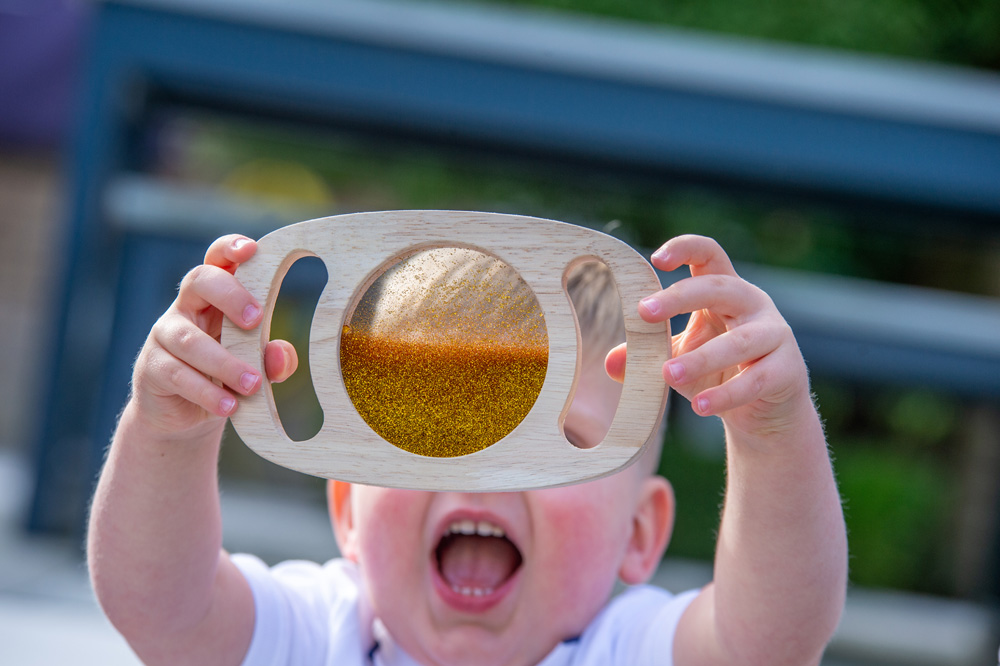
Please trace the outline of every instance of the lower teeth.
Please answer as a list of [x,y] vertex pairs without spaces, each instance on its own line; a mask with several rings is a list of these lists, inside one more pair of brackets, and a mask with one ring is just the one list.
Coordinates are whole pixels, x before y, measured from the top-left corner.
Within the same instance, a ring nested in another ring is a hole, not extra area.
[[476,588],[453,586],[452,588],[454,592],[467,596],[471,596],[480,597],[491,593],[494,591],[489,588]]

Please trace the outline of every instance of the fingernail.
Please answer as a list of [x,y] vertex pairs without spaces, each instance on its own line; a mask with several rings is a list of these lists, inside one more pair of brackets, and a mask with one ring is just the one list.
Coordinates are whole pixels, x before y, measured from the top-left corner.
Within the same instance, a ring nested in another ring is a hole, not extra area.
[[684,367],[679,361],[667,361],[666,367],[673,382],[680,382],[684,377],[686,369]]
[[251,324],[255,322],[260,315],[261,311],[260,307],[255,304],[248,304],[243,311],[243,319],[246,324]]
[[240,384],[244,391],[249,392],[255,388],[259,380],[259,375],[251,372],[244,372],[240,378]]
[[231,397],[226,397],[221,400],[219,404],[222,412],[225,415],[229,415],[235,410],[236,406],[236,400]]
[[250,240],[245,238],[239,238],[233,242],[233,248],[238,251],[250,243]]
[[664,248],[660,248],[654,252],[651,256],[651,261],[659,263],[663,263],[668,259],[669,255],[669,251]]
[[648,299],[643,299],[640,303],[644,308],[650,315],[658,315],[661,309],[660,303],[654,298],[646,298]]
[[696,401],[696,407],[699,414],[709,414],[709,401],[705,398],[698,398]]

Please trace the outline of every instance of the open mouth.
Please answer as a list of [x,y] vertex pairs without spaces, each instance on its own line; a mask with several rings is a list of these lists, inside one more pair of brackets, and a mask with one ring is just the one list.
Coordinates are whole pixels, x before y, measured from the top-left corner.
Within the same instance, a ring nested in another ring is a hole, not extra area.
[[521,553],[500,527],[490,522],[466,519],[452,522],[446,529],[435,550],[438,570],[444,582],[457,594],[467,597],[485,597],[492,594],[513,576],[522,563]]

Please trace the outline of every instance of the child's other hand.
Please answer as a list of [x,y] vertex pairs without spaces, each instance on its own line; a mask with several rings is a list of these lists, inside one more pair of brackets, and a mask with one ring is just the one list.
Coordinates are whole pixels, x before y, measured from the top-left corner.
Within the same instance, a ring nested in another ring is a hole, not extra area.
[[[645,321],[660,322],[680,314],[691,313],[686,329],[672,337],[672,358],[663,367],[664,380],[679,393],[691,401],[694,411],[703,416],[718,415],[731,427],[749,435],[770,435],[788,431],[804,414],[813,412],[807,370],[791,330],[766,293],[739,277],[725,252],[713,239],[697,236],[680,236],[669,241],[652,256],[653,266],[670,272],[684,265],[690,266],[692,276],[646,298],[639,305],[639,314]],[[609,352],[606,365],[609,374],[620,380],[624,377],[625,350],[623,346]]]
[[[242,328],[250,329],[259,325],[263,314],[261,306],[233,275],[237,267],[255,253],[257,243],[243,236],[231,235],[215,240],[207,251],[204,264],[194,268],[183,279],[176,299],[155,324],[137,358],[133,373],[131,402],[147,425],[164,435],[181,434],[202,426],[217,427],[238,407],[234,394],[249,395],[260,389],[262,379],[255,369],[231,355],[219,342],[223,315]],[[294,347],[286,341],[270,341],[265,349],[265,370],[270,381],[279,382],[289,377],[297,368],[297,356]]]

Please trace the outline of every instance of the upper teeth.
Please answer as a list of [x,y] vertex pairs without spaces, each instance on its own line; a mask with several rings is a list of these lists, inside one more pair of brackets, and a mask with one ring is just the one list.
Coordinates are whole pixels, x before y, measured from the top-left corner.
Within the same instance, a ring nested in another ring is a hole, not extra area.
[[496,525],[487,521],[474,521],[469,519],[452,522],[449,526],[447,532],[449,534],[473,535],[499,537],[504,537],[505,533],[503,529]]

